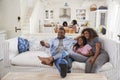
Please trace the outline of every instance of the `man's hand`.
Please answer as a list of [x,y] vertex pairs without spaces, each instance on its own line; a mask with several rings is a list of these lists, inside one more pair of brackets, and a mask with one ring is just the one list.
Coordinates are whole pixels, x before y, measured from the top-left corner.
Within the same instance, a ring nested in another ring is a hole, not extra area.
[[40,44],[43,46],[45,46],[45,42],[44,41],[40,41]]
[[44,41],[40,41],[40,43],[41,45],[47,47],[45,48],[50,48],[50,47],[49,43],[45,43]]

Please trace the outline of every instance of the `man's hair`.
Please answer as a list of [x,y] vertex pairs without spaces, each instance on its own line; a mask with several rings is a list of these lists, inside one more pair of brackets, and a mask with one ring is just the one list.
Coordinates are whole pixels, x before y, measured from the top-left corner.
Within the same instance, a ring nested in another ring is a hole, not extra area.
[[65,34],[65,29],[62,27],[60,27],[59,30],[63,30]]

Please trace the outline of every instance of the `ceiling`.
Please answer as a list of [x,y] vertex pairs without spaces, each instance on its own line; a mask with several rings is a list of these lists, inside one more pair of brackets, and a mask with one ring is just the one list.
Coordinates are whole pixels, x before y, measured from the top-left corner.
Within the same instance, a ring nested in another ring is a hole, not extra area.
[[39,1],[43,2],[44,5],[48,6],[49,5],[53,6],[57,4],[66,4],[64,3],[73,4],[77,4],[82,5],[86,2],[90,1],[91,2],[96,2],[97,4],[98,1],[101,2],[106,2],[107,0],[41,0]]

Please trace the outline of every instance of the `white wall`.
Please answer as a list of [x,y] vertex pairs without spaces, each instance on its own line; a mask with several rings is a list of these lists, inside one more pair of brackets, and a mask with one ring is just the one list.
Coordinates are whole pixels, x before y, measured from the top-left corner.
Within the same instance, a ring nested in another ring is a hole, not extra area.
[[33,8],[37,0],[20,0],[20,4],[21,8],[19,9],[21,9],[21,13],[19,14],[21,14],[21,18],[24,19],[25,16],[27,11],[29,8]]
[[0,29],[5,30],[7,33],[8,38],[11,37],[16,36],[14,35],[18,35],[14,33],[15,31],[15,26],[18,26],[17,17],[20,16],[20,4],[19,0],[11,0],[13,1],[9,0],[0,0],[0,17],[1,15],[0,22]]
[[1,24],[2,16],[2,10],[1,12],[2,8],[1,10],[2,5],[1,7],[1,0],[0,2],[0,30],[2,30]]
[[34,7],[32,14],[30,18],[30,33],[39,33],[40,31],[40,23],[44,22],[43,21],[44,16],[42,15],[44,15],[43,11],[44,7],[43,9],[43,4],[38,0]]
[[17,18],[19,15],[21,17],[21,21],[25,19],[24,18],[26,12],[28,8],[32,8],[36,2],[38,0],[11,0],[13,1],[9,0],[0,0],[0,30],[5,30],[7,33],[7,37],[10,38],[20,35],[21,31],[17,31],[19,32],[15,33],[15,25],[17,28],[19,24]]

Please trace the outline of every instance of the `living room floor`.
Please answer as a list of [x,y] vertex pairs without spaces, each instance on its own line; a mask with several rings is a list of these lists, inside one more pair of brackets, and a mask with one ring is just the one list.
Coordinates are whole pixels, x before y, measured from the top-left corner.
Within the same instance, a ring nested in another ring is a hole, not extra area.
[[3,60],[0,61],[0,80],[1,80],[1,78],[7,74],[8,72],[8,70],[4,68]]

